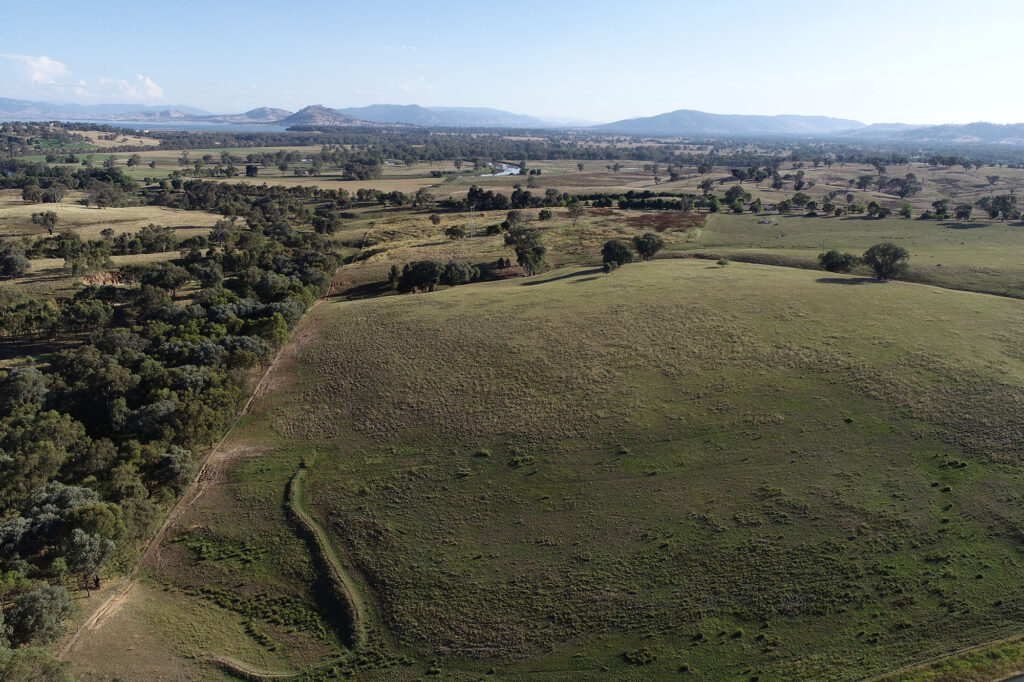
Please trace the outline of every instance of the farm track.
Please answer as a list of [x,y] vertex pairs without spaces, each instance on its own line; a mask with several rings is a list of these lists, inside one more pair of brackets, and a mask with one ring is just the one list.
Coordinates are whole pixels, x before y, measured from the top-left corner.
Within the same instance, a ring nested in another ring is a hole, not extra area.
[[[259,382],[220,441],[203,457],[193,481],[171,509],[129,573],[121,578],[115,590],[103,601],[90,614],[67,639],[60,649],[59,656],[63,658],[73,651],[83,634],[102,628],[109,618],[118,612],[130,598],[132,589],[138,582],[137,577],[141,566],[158,566],[161,559],[161,548],[169,530],[176,526],[179,519],[187,511],[220,479],[227,465],[236,459],[239,452],[233,449],[226,449],[224,445],[242,418],[247,415],[255,399],[267,393],[274,373],[293,342],[291,341],[280,349],[263,374]],[[292,340],[298,340],[307,321],[309,313],[319,304],[318,299],[292,332]]]

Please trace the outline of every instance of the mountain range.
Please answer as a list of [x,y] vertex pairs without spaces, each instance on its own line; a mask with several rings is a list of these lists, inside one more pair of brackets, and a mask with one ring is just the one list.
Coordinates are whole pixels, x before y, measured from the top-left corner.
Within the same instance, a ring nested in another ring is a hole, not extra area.
[[147,106],[127,104],[56,104],[6,98],[0,98],[0,120],[81,120],[143,122],[196,122],[201,123],[294,126],[331,126],[377,124],[441,127],[484,128],[570,128],[604,134],[661,137],[815,137],[861,141],[881,141],[911,143],[976,144],[1000,144],[1024,146],[1024,124],[995,124],[982,122],[955,125],[865,124],[855,120],[821,116],[783,115],[729,115],[682,109],[653,116],[628,119],[602,124],[572,119],[547,119],[488,108],[377,104],[368,106],[336,109],[314,104],[294,112],[278,108],[262,107],[237,114],[215,114],[190,106]]
[[813,136],[832,135],[841,131],[864,128],[865,124],[852,120],[818,116],[781,115],[775,116],[751,115],[731,115],[713,114],[700,111],[683,109],[654,116],[629,119],[592,127],[595,131],[636,135],[663,136],[690,135],[712,136],[761,135]]

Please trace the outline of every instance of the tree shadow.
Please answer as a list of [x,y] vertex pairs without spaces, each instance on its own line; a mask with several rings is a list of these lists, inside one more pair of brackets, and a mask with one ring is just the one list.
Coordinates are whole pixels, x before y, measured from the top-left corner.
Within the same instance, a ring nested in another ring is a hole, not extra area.
[[591,275],[602,272],[602,268],[593,268],[593,269],[569,272],[559,276],[538,280],[524,282],[519,286],[534,286],[565,279],[587,275]]
[[337,293],[330,296],[334,300],[375,298],[392,292],[393,290],[390,282],[386,281],[377,281],[354,286]]
[[880,283],[884,283],[888,280],[881,280],[870,277],[823,277],[815,280],[820,283],[834,284],[853,285],[871,284]]
[[973,222],[966,222],[962,223],[956,222],[945,222],[940,225],[949,229],[956,229],[960,230],[965,229],[975,229],[989,226],[989,223]]
[[591,276],[582,279],[578,279],[573,281],[572,283],[577,283],[597,280],[601,278],[597,276]]

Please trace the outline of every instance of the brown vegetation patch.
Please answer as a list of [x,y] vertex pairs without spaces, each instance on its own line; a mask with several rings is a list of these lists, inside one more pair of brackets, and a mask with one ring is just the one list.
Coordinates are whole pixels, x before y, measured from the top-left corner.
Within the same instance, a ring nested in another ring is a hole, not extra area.
[[105,271],[96,274],[88,275],[82,278],[82,283],[86,285],[97,285],[101,286],[114,285],[120,285],[122,282],[119,272],[109,271]]

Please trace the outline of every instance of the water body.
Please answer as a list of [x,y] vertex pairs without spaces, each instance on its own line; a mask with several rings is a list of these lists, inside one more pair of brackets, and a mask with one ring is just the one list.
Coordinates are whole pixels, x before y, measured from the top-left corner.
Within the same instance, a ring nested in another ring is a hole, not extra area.
[[[492,169],[491,173],[481,175],[480,177],[493,177],[502,176],[517,175],[521,173],[521,169],[517,166],[511,166],[504,164],[490,164]],[[501,169],[496,171],[495,168]]]
[[218,123],[191,121],[174,122],[170,121],[157,122],[149,121],[120,121],[98,120],[68,119],[9,119],[0,119],[0,123],[14,121],[31,121],[42,122],[54,120],[59,120],[63,122],[95,124],[140,131],[206,131],[229,132],[283,132],[287,130],[286,126],[275,125]]

